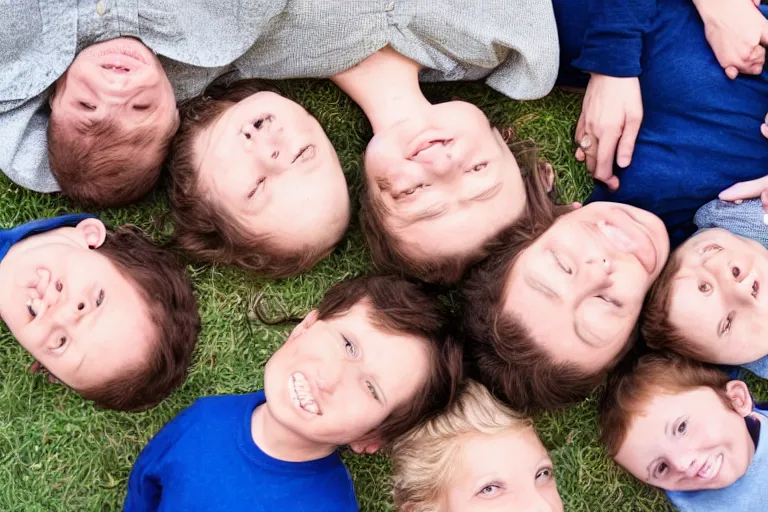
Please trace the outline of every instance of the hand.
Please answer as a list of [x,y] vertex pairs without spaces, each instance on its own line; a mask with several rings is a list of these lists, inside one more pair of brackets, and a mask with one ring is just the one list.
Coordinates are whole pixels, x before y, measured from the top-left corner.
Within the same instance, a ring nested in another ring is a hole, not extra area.
[[31,374],[40,373],[46,376],[48,381],[53,384],[57,384],[61,382],[47,370],[39,361],[35,360],[29,370]]
[[747,199],[760,198],[764,209],[768,214],[768,175],[761,178],[749,181],[741,182],[734,185],[721,192],[718,197],[724,201],[729,201],[738,204]]
[[768,22],[758,8],[761,0],[693,0],[705,24],[705,35],[719,63],[729,78],[734,79],[741,73],[757,75],[761,73],[765,59],[765,49],[761,44],[768,44]]
[[577,160],[586,162],[587,168],[594,179],[604,182],[612,191],[619,188],[619,179],[613,173],[614,155],[619,166],[625,168],[631,163],[635,142],[643,119],[643,110],[639,79],[635,77],[621,78],[592,73],[585,95],[581,114],[577,124],[575,135],[578,148],[575,155]]

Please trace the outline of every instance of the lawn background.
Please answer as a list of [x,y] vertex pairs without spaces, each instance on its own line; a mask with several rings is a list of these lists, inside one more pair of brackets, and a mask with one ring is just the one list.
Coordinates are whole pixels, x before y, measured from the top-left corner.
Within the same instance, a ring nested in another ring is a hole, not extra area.
[[[42,376],[27,373],[31,359],[3,327],[0,333],[0,511],[120,511],[131,466],[142,447],[163,424],[201,395],[250,392],[262,388],[262,366],[293,326],[267,327],[260,323],[253,312],[259,303],[272,316],[303,315],[319,302],[325,289],[339,280],[365,272],[370,267],[369,258],[355,219],[350,231],[333,255],[308,274],[278,282],[261,279],[241,270],[190,264],[204,326],[187,382],[172,397],[149,413],[125,414],[97,410],[64,387],[47,384]],[[595,396],[568,410],[537,417],[537,428],[554,461],[559,489],[568,511],[672,511],[662,494],[632,481],[606,459],[597,439]],[[580,108],[581,96],[555,91],[547,98],[533,102],[515,102],[478,84],[446,84],[425,87],[431,97],[467,99],[484,109],[494,124],[514,127],[520,138],[534,139],[558,172],[557,188],[563,203],[584,199],[591,188],[590,179],[572,156],[571,132]],[[338,151],[351,190],[355,212],[360,183],[361,157],[371,130],[360,111],[328,81],[292,81],[283,83],[288,92],[320,120]],[[27,192],[0,177],[0,227],[7,228],[29,220],[61,214],[74,210],[64,199]],[[383,456],[361,457],[344,454],[353,476],[362,512],[391,510],[387,461]],[[164,193],[160,192],[131,208],[98,212],[108,224],[132,223],[139,226],[161,242],[172,232]],[[768,386],[751,378],[749,383],[758,400],[768,400]]]

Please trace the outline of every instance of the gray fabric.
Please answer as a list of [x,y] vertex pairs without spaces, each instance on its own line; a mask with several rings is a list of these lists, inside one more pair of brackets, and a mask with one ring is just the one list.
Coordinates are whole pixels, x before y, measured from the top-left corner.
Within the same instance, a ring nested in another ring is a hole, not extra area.
[[179,101],[199,94],[212,80],[227,70],[236,70],[236,77],[280,78],[303,77],[325,77],[350,68],[386,45],[427,67],[420,76],[425,81],[485,79],[489,86],[514,99],[534,99],[548,94],[555,82],[560,54],[551,0],[351,0],[137,0],[130,1],[104,0],[108,11],[99,16],[94,0],[0,0],[0,153],[0,168],[18,185],[45,193],[59,190],[48,166],[46,132],[48,113],[47,102],[51,86],[64,72],[79,51],[91,44],[121,36],[137,36],[160,57]]
[[[709,202],[700,208],[695,215],[694,222],[699,229],[722,228],[743,237],[753,239],[768,248],[768,225],[764,224],[763,220],[765,212],[760,199],[754,199],[745,201],[740,204],[722,201],[718,199]],[[763,378],[768,378],[768,355],[759,360],[741,366],[749,370],[753,373]]]

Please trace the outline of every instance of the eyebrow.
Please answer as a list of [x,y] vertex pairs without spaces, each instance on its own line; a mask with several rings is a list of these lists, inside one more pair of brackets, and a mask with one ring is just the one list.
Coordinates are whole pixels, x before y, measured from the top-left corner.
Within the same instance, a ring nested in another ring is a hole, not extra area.
[[544,283],[535,278],[531,276],[526,276],[524,279],[527,284],[544,295],[555,300],[562,301],[562,297],[558,294],[551,288]]
[[447,206],[444,204],[439,206],[431,207],[421,212],[416,214],[409,219],[412,224],[417,222],[431,219],[436,218],[442,215],[448,210]]
[[469,201],[484,201],[488,200],[497,195],[501,188],[503,184],[501,181],[492,187],[469,199]]

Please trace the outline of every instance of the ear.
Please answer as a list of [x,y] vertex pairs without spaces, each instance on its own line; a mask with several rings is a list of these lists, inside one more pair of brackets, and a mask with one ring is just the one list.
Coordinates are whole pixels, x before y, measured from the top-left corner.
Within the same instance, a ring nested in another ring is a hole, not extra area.
[[349,448],[357,454],[373,454],[380,450],[385,443],[375,435],[373,436],[367,436],[357,441],[352,442],[348,444]]
[[753,402],[752,397],[746,384],[742,381],[736,380],[732,380],[726,384],[726,394],[730,400],[734,410],[742,416],[745,417],[752,413],[753,409]]
[[544,167],[544,182],[546,186],[546,191],[549,192],[553,191],[555,180],[555,171],[551,164],[545,162]]
[[93,218],[82,220],[76,227],[76,228],[80,234],[85,245],[86,246],[91,249],[95,249],[99,247],[104,243],[106,236],[106,228],[100,220]]
[[318,319],[319,314],[317,309],[315,309],[305,316],[305,318],[294,328],[286,341],[289,341],[300,336],[306,332]]

